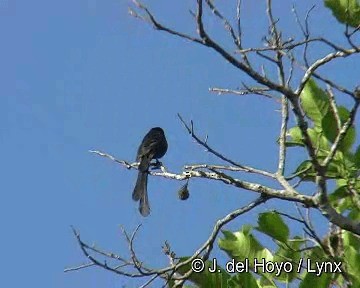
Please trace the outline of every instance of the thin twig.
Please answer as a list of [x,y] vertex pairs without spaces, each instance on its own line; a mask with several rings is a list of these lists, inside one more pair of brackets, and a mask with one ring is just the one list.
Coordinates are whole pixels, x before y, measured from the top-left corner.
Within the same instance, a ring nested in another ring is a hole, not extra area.
[[94,266],[95,264],[91,262],[91,263],[84,264],[74,267],[66,268],[65,267],[64,272],[68,272],[75,271],[90,267]]
[[333,115],[336,121],[337,127],[338,134],[341,128],[341,121],[338,109],[336,103],[335,97],[330,85],[328,85],[327,90],[327,94],[329,97],[330,107]]
[[270,89],[257,87],[239,90],[228,89],[224,88],[219,88],[213,87],[208,89],[210,90],[208,91],[216,93],[220,95],[225,94],[229,94],[242,95],[240,96],[247,95],[258,95],[263,96],[267,98],[275,100],[277,102],[279,102],[279,99],[266,91],[270,91]]
[[206,141],[201,140],[194,132],[193,122],[191,122],[191,127],[184,121],[180,114],[177,114],[180,120],[188,132],[196,142],[203,146],[208,151],[220,159],[231,164],[235,166],[246,170],[249,172],[258,174],[273,178],[273,174],[265,171],[254,168],[247,166],[242,165],[224,156],[209,146]]

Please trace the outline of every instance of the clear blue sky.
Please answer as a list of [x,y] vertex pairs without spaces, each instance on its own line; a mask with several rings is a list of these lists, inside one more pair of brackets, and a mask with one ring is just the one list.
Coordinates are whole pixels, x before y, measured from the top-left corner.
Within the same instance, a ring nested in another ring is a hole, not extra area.
[[[280,123],[277,104],[257,96],[240,97],[215,95],[208,92],[209,86],[235,88],[248,79],[213,52],[194,44],[154,31],[147,25],[127,15],[128,1],[65,0],[61,1],[8,1],[0,1],[0,90],[1,96],[0,115],[1,187],[2,199],[0,206],[2,287],[51,287],[55,288],[96,287],[135,287],[135,282],[95,268],[65,274],[62,269],[86,262],[71,232],[70,224],[79,229],[84,240],[123,255],[129,255],[120,230],[120,224],[130,231],[143,222],[136,245],[140,257],[152,266],[167,265],[167,260],[160,250],[164,240],[168,240],[178,255],[190,255],[208,236],[216,220],[258,196],[252,193],[197,179],[190,183],[190,200],[182,202],[177,199],[177,190],[183,183],[161,178],[150,178],[149,193],[152,214],[146,219],[140,216],[131,195],[136,175],[136,170],[127,170],[106,159],[88,153],[89,148],[103,150],[121,159],[134,160],[137,147],[143,136],[152,126],[164,127],[169,143],[169,151],[162,161],[173,172],[179,171],[184,164],[209,162],[221,163],[191,140],[177,118],[178,111],[187,120],[194,119],[196,130],[202,135],[209,134],[209,144],[241,163],[265,169],[274,169],[277,158],[276,140]],[[164,1],[148,1],[153,10],[170,25],[190,32],[196,30],[187,9],[193,7],[195,1],[186,0],[174,5]],[[249,1],[244,1],[246,12],[243,17],[244,33],[249,45],[257,42],[266,33],[264,7]],[[300,1],[295,1],[301,14],[315,2],[319,5],[313,16],[315,34],[326,35],[336,40],[341,31],[326,9],[321,7],[321,1]],[[353,87],[360,72],[359,57],[343,64],[341,74],[335,65],[330,65],[327,74],[338,77],[339,83]],[[299,31],[290,12],[290,6],[282,1],[274,1],[276,14],[287,36],[298,35]],[[254,212],[231,224],[230,228],[237,229],[243,224],[255,223]],[[206,23],[221,40],[225,40],[220,23],[212,19]],[[283,202],[271,201],[256,212],[277,207],[287,209]],[[292,168],[302,158],[292,152]]]

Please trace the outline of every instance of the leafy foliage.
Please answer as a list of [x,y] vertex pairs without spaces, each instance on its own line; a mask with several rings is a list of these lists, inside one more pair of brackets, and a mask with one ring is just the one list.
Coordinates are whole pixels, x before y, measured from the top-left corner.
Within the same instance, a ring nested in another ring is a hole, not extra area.
[[[333,283],[342,284],[350,280],[355,287],[360,287],[360,276],[358,272],[358,263],[360,263],[360,238],[347,231],[337,234],[326,236],[322,245],[309,245],[304,237],[299,235],[290,238],[290,229],[281,215],[275,211],[267,211],[259,214],[256,228],[246,224],[238,232],[222,231],[223,236],[219,241],[219,246],[229,257],[232,267],[236,266],[236,263],[248,264],[249,271],[236,272],[232,275],[223,267],[219,269],[222,278],[217,273],[213,274],[205,272],[189,279],[200,287],[252,287],[256,288],[273,287],[278,287],[278,283],[297,283],[298,287],[328,287]],[[348,210],[352,218],[360,220],[360,212],[354,209],[353,196],[349,191],[352,187],[356,191],[360,191],[360,181],[358,177],[358,173],[360,166],[360,145],[353,154],[355,135],[355,127],[351,127],[341,142],[333,159],[329,164],[325,173],[326,177],[335,180],[336,187],[329,195],[329,201],[340,214]],[[309,127],[307,131],[313,144],[316,148],[317,160],[321,163],[325,160],[336,140],[339,132],[338,123],[326,92],[319,88],[314,80],[309,80],[301,96],[301,103],[304,113],[312,121],[313,127]],[[304,181],[310,181],[315,182],[316,172],[311,161],[305,159],[299,165],[293,175],[299,177]],[[287,146],[303,149],[304,145],[304,138],[300,127],[294,126],[287,131]],[[317,263],[327,263],[330,262],[341,262],[346,275],[346,280],[341,273],[323,273],[314,272]],[[292,267],[292,271],[285,271],[283,265],[281,270],[267,271],[257,270],[255,263],[260,260],[269,263],[288,263],[287,265]],[[260,232],[273,240],[278,247],[272,251],[262,245],[255,235],[254,231]],[[336,107],[341,126],[348,120],[350,113],[344,106]],[[336,251],[336,256],[331,256],[331,251]]]
[[287,242],[289,235],[289,229],[277,212],[267,212],[259,214],[258,221],[259,226],[257,228],[258,231],[260,231],[281,242]]
[[347,24],[353,27],[357,27],[360,23],[360,8],[359,1],[357,0],[325,0],[325,6],[327,6],[331,10],[338,21],[342,23]]
[[326,114],[328,110],[329,106],[329,101],[327,96],[325,92],[319,88],[317,86],[314,80],[310,79],[306,84],[301,94],[301,103],[305,113],[310,119],[314,121],[316,127],[320,125],[322,119]]
[[[204,264],[203,272],[199,273],[192,273],[192,274],[189,279],[192,283],[200,286],[201,287],[228,287],[227,284],[231,277],[223,268],[219,267],[218,268],[218,273],[212,273],[208,270],[212,268],[212,264],[210,261],[206,261]],[[178,272],[181,273],[185,273],[191,269],[191,263],[188,263],[190,264],[181,267]],[[184,261],[188,259],[188,257],[183,257],[178,260],[183,261]]]

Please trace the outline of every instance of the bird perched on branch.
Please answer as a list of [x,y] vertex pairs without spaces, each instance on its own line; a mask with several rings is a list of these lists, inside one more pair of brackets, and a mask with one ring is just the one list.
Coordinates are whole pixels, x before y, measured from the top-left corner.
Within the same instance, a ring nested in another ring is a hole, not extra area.
[[150,208],[148,199],[147,188],[148,170],[152,159],[158,159],[164,156],[167,151],[168,146],[163,129],[159,127],[155,127],[150,130],[145,136],[142,141],[138,149],[137,154],[136,160],[139,161],[138,171],[138,175],[135,187],[133,192],[132,197],[134,201],[140,201],[139,206],[139,210],[142,216],[148,216],[150,213]]

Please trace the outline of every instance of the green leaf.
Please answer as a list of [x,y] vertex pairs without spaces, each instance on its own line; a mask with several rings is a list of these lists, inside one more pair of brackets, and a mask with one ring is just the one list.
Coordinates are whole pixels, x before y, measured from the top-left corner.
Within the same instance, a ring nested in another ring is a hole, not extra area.
[[342,235],[344,243],[343,242],[344,247],[347,247],[352,246],[359,254],[360,252],[360,238],[356,236],[352,233],[344,230],[343,232],[342,230]]
[[277,251],[274,256],[274,262],[280,263],[283,262],[288,261],[292,263],[293,271],[286,273],[283,268],[281,274],[275,279],[282,282],[289,283],[293,281],[298,275],[297,271],[300,260],[302,254],[299,250],[303,247],[306,241],[302,238],[298,237],[293,238],[295,239],[289,239],[286,245],[281,245]]
[[315,178],[316,174],[313,167],[312,162],[309,160],[305,160],[300,164],[292,175],[293,177],[294,173],[296,175],[305,181],[315,181]]
[[353,209],[349,214],[349,218],[356,221],[360,221],[360,211],[357,209]]
[[336,182],[337,187],[346,187],[348,184],[347,180],[345,179],[338,179]]
[[287,134],[290,138],[291,139],[286,141],[286,145],[287,147],[300,146],[304,146],[302,135],[300,128],[297,126],[289,129]]
[[[316,276],[316,273],[309,272],[305,269],[304,273],[302,274],[303,278],[299,286],[300,288],[317,287],[322,287],[327,288],[332,286],[329,286],[330,280],[331,282],[332,274],[330,273],[323,273],[319,276]],[[324,262],[328,260],[327,256],[322,248],[318,246],[317,246],[312,249],[307,251],[306,251],[304,255],[302,256],[304,263],[307,267],[308,262],[307,264],[308,258],[311,262],[311,268],[314,269],[315,267],[315,262]]]
[[349,208],[349,203],[351,207],[352,205],[352,204],[349,200],[348,194],[346,188],[346,186],[340,186],[342,187],[338,187],[334,192],[329,195],[329,200],[332,205],[336,210],[338,213],[342,213],[343,212],[347,209]]
[[[192,273],[188,280],[193,283],[200,287],[227,287],[227,281],[232,278],[224,269],[219,266],[217,267],[218,271],[214,273],[209,272],[210,267],[212,270],[213,263],[209,261],[205,261],[205,266],[203,272],[196,273]],[[183,275],[191,269],[191,263],[188,264],[179,268],[177,272]],[[180,257],[180,262],[186,261],[190,257]]]
[[360,169],[360,145],[359,145],[356,151],[354,156],[354,160],[356,168]]
[[252,268],[253,266],[255,257],[257,260],[264,258],[268,261],[272,261],[273,257],[270,251],[262,246],[255,238],[251,233],[248,226],[244,226],[241,231],[233,233],[234,232],[224,230],[222,231],[224,238],[219,239],[218,243],[220,248],[228,254],[231,259],[235,259],[237,261],[243,261],[248,258],[249,264]]
[[348,152],[343,154],[342,152],[338,151],[337,151],[334,158],[335,159],[342,163],[342,174],[344,175],[344,179],[345,183],[348,183],[350,179],[354,180],[356,179],[358,174],[359,168],[356,167],[355,161],[355,157],[354,153]]
[[[339,179],[346,178],[348,171],[346,165],[345,167],[343,161],[336,160],[332,160],[329,164],[325,173],[325,177],[328,179]],[[302,162],[292,174],[291,176],[297,175],[299,177],[305,181],[310,181],[314,182],[315,180],[316,175],[317,175],[310,160],[306,160]],[[327,157],[325,156],[319,156],[318,161],[322,162]]]
[[[325,174],[326,178],[337,179],[341,179],[345,177],[346,175],[346,168],[344,165],[343,161],[333,160],[332,160],[329,165]],[[318,158],[322,161],[326,158],[324,157],[320,157]]]
[[311,287],[324,288],[328,288],[330,284],[332,276],[331,274],[327,273],[323,273],[319,276],[315,276],[317,275],[314,273],[305,273],[305,276],[301,282],[299,286],[299,288],[307,288]]
[[[262,265],[258,262],[272,262],[273,256],[269,250],[261,245],[255,238],[252,234],[248,226],[244,225],[241,231],[235,233],[228,231],[222,231],[224,238],[219,239],[218,243],[220,248],[228,254],[230,258],[235,260],[236,262],[240,262],[247,263],[248,267],[253,270],[255,263],[259,263],[256,265]],[[269,283],[265,286],[258,283],[261,287],[277,287],[272,279],[275,277],[275,272],[271,273],[268,273],[258,266],[256,273],[262,276],[262,278],[266,279],[266,283]]]
[[338,21],[342,23],[347,24],[353,27],[357,27],[360,23],[360,9],[359,2],[356,0],[325,0],[325,6],[326,6],[331,10]]
[[[359,265],[360,261],[360,253],[359,249],[356,249],[352,246],[345,246],[344,253],[344,259],[346,259],[346,263],[342,263],[346,268],[347,272],[352,276],[352,281],[356,283],[360,283]],[[356,285],[352,287],[358,287],[360,286]]]
[[[253,275],[249,272],[250,273],[239,273],[235,276],[231,278],[228,282],[228,286],[225,287],[234,288],[248,288],[246,287],[253,288],[263,288],[258,285],[256,280]],[[272,286],[275,287],[277,286]]]
[[308,128],[307,131],[309,135],[314,148],[317,152],[317,155],[322,156],[327,156],[330,150],[330,147],[328,141],[321,130],[320,131],[317,129],[312,128]]
[[281,242],[282,242],[286,243],[288,239],[289,235],[289,231],[288,226],[284,223],[283,219],[279,216],[279,214],[273,211],[271,212],[260,213],[258,217],[258,226],[256,229]]
[[259,278],[257,282],[261,288],[275,288],[279,287],[273,282],[275,281],[269,280],[269,278],[263,276]]
[[343,139],[339,145],[339,150],[345,152],[349,152],[353,145],[355,141],[356,137],[356,131],[354,127],[350,127],[347,132],[345,137]]
[[[334,143],[339,131],[337,128],[337,123],[333,112],[330,108],[322,121],[322,129],[326,138],[332,143]],[[339,150],[343,152],[349,152],[349,151],[354,143],[356,137],[356,133],[354,127],[350,127],[346,135],[341,142],[339,146]],[[339,117],[342,126],[348,119],[351,113],[344,107],[339,105],[338,109]]]
[[321,261],[325,259],[327,259],[324,251],[320,246],[316,246],[310,250],[306,251],[304,256],[304,260],[305,262],[307,258],[310,258],[313,262],[317,261]]
[[329,101],[327,96],[325,92],[317,86],[315,80],[309,79],[300,95],[301,104],[306,116],[313,120],[316,127],[321,127],[321,120],[326,114],[328,110],[329,105]]

